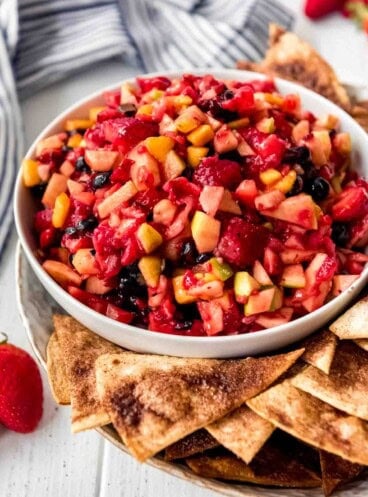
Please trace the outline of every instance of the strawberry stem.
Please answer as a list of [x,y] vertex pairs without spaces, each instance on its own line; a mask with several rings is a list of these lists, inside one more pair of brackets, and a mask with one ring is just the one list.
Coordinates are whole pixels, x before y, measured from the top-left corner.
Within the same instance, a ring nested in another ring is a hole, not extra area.
[[6,333],[2,332],[0,332],[0,345],[7,343],[8,339],[8,335]]

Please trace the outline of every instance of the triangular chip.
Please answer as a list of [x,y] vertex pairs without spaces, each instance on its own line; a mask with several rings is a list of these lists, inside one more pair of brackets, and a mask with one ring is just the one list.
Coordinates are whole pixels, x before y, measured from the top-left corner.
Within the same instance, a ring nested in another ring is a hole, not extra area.
[[330,369],[335,352],[338,340],[336,336],[328,330],[324,330],[316,333],[306,339],[302,344],[305,349],[305,351],[301,358],[302,360],[328,374]]
[[357,477],[363,470],[364,466],[352,463],[342,458],[324,451],[320,451],[320,462],[322,474],[322,487],[326,497],[330,496],[334,490]]
[[296,387],[349,414],[359,417],[368,421],[368,354],[363,350],[352,342],[348,341],[343,341],[338,345],[329,375],[325,374],[312,366],[307,367],[293,378],[291,379],[291,383]]
[[368,439],[368,424],[360,419],[344,413],[291,385],[291,381],[287,380],[274,386],[247,402],[248,406],[258,414],[288,433],[309,444],[337,455],[357,464],[368,465],[368,453],[367,449]]
[[360,339],[358,340],[354,340],[355,343],[360,347],[367,352],[368,352],[368,339]]
[[330,326],[330,330],[334,333],[341,339],[368,339],[368,297],[365,297],[351,307],[334,322]]
[[259,416],[253,411],[244,405],[234,411],[226,416],[206,427],[209,432],[218,442],[244,461],[249,464],[273,432],[275,428],[271,423]]
[[198,475],[209,478],[216,478],[226,480],[247,482],[255,484],[279,487],[300,488],[308,488],[319,487],[321,483],[320,477],[314,472],[306,467],[291,454],[276,447],[267,444],[254,459],[250,465],[246,464],[231,453],[213,454],[209,454],[195,457],[185,460],[189,467]]
[[46,353],[47,357],[47,369],[49,384],[54,400],[61,405],[66,405],[70,404],[70,387],[67,369],[64,359],[63,352],[61,349],[58,334],[53,332],[49,340]]
[[166,448],[165,453],[165,459],[168,460],[183,459],[216,447],[220,445],[218,441],[204,429],[201,429],[178,441]]
[[222,417],[236,408],[271,384],[292,365],[305,350],[301,349],[290,353],[261,358],[249,358],[237,360],[192,359],[144,355],[130,353],[105,355],[97,360],[96,365],[97,388],[102,404],[110,416],[115,428],[128,448],[138,460],[143,461],[180,439]]
[[107,413],[101,405],[99,401],[96,389],[95,368],[95,361],[101,354],[121,352],[120,348],[107,341],[93,333],[71,317],[64,315],[54,315],[54,325],[59,341],[61,353],[64,359],[64,363],[67,367],[67,372],[70,385],[72,433],[104,425],[109,423],[110,419]]

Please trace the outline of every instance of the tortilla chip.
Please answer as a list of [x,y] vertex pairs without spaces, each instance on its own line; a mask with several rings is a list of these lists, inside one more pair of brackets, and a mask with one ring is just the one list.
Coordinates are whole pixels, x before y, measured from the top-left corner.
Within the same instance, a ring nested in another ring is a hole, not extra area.
[[97,390],[102,403],[124,443],[138,460],[143,461],[189,434],[219,419],[236,408],[271,384],[292,365],[305,350],[301,349],[290,353],[256,359],[252,358],[235,360],[194,359],[144,355],[130,353],[122,354],[110,354],[100,357],[96,362]]
[[46,353],[47,357],[47,369],[49,384],[54,400],[60,405],[70,405],[70,386],[66,366],[57,333],[53,332],[49,340]]
[[312,396],[298,389],[291,384],[289,379],[274,386],[247,402],[248,406],[258,414],[288,433],[313,446],[327,451],[358,464],[368,465],[368,451],[366,450],[368,442],[368,424],[360,419],[342,412]]
[[194,455],[219,446],[220,445],[218,441],[204,429],[200,429],[166,448],[165,453],[165,459],[171,461],[171,460],[187,458]]
[[286,451],[281,450],[275,446],[266,444],[249,466],[232,454],[228,453],[216,455],[209,454],[188,459],[185,461],[191,469],[197,474],[204,477],[235,481],[249,482],[255,484],[279,487],[300,488],[311,488],[321,486],[321,481],[318,475],[306,467]]
[[361,339],[357,340],[354,340],[355,343],[364,350],[368,352],[368,339]]
[[338,318],[335,322],[330,325],[330,330],[334,333],[341,339],[368,339],[368,296],[359,301]]
[[244,462],[249,463],[259,451],[264,444],[273,432],[275,428],[271,423],[259,416],[246,406],[242,406],[231,413],[212,424],[206,427],[209,432],[218,442],[244,461]]
[[364,470],[364,466],[352,463],[342,458],[324,451],[320,451],[320,461],[322,473],[322,487],[326,497],[330,496],[335,489],[354,479]]
[[302,344],[306,349],[301,358],[302,360],[328,374],[330,369],[335,352],[338,340],[336,336],[328,330],[324,330],[312,335],[305,340]]
[[368,354],[358,346],[349,341],[343,342],[339,344],[328,376],[312,366],[309,366],[291,379],[291,383],[296,387],[349,414],[368,420]]
[[71,317],[64,315],[54,315],[53,319],[60,346],[62,356],[67,367],[67,373],[70,385],[72,431],[73,433],[105,425],[109,423],[110,419],[107,413],[100,403],[98,397],[96,389],[95,370],[95,361],[100,355],[108,353],[121,352],[121,349],[93,333]]

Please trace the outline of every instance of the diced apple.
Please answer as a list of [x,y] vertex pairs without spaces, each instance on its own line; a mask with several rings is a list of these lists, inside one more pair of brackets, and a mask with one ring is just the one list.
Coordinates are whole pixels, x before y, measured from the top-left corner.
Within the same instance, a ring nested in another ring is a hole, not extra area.
[[219,210],[225,212],[231,213],[235,215],[241,215],[242,213],[241,209],[237,203],[234,199],[232,193],[228,190],[225,189],[219,206]]
[[253,271],[253,276],[262,287],[272,286],[274,284],[273,283],[268,274],[260,262],[258,260],[254,262],[252,273]]
[[95,197],[94,193],[89,191],[83,191],[79,193],[76,193],[73,195],[74,199],[75,200],[86,205],[91,206],[94,204],[96,198]]
[[179,115],[175,121],[175,125],[176,129],[182,133],[186,134],[192,131],[202,124],[207,122],[207,118],[206,114],[201,111],[200,108],[195,105],[192,105],[186,109]]
[[187,290],[187,293],[197,299],[206,300],[212,300],[220,297],[223,295],[224,283],[223,281],[215,280],[210,281],[205,281],[197,286],[193,286]]
[[159,185],[161,181],[159,165],[157,161],[147,150],[146,146],[140,144],[128,153],[127,158],[133,161],[130,170],[131,179],[138,190],[145,190],[155,186]]
[[238,140],[235,135],[229,127],[224,124],[221,128],[216,131],[213,141],[214,148],[216,152],[220,154],[228,152],[234,150],[238,147]]
[[99,204],[97,208],[99,215],[102,219],[108,216],[113,210],[129,200],[137,194],[137,189],[132,181],[128,181],[116,191],[107,197]]
[[120,156],[119,152],[111,150],[106,150],[85,150],[85,161],[93,171],[102,172],[109,171],[114,168],[119,160]]
[[212,271],[212,272],[216,277],[222,281],[226,281],[227,280],[233,275],[233,271],[230,266],[230,265],[225,262],[219,258],[213,257],[207,262],[211,265]]
[[261,132],[270,134],[275,132],[275,121],[273,117],[265,117],[261,119],[256,123],[256,128]]
[[160,136],[158,137],[150,137],[145,140],[145,144],[149,153],[157,160],[163,163],[165,160],[169,152],[174,148],[175,142],[172,137],[164,136]]
[[317,251],[309,250],[288,249],[284,249],[280,254],[281,259],[282,261],[285,265],[294,264],[311,260],[315,255]]
[[37,144],[36,149],[36,156],[39,156],[44,150],[49,149],[56,149],[61,148],[64,144],[64,140],[67,135],[64,133],[60,133],[58,134],[52,135],[42,140]]
[[70,177],[74,172],[75,171],[75,167],[70,161],[66,160],[65,160],[60,167],[59,172],[60,170],[60,173],[67,177]]
[[349,133],[337,133],[334,138],[333,140],[333,144],[334,146],[341,155],[348,155],[351,153],[352,147],[351,138]]
[[104,280],[101,279],[94,275],[90,276],[86,279],[85,287],[86,291],[97,295],[103,295],[113,290],[113,287],[106,284]]
[[354,281],[358,278],[359,278],[359,275],[335,275],[333,279],[333,283],[332,294],[333,296],[337,296],[351,286]]
[[85,190],[85,185],[79,182],[69,179],[67,181],[67,188],[69,191],[71,195],[79,194]]
[[159,129],[160,135],[164,135],[167,133],[171,133],[176,131],[175,121],[167,114],[164,114],[161,120],[159,125]]
[[223,321],[223,316],[224,312],[222,308],[220,303],[216,301],[212,301],[208,302],[198,302],[197,306],[203,322],[204,329],[207,335],[212,336],[217,334],[222,331],[224,326]]
[[168,199],[163,199],[154,205],[153,210],[153,222],[164,224],[165,226],[169,226],[172,222],[174,220],[177,209],[176,205]]
[[218,244],[220,234],[221,224],[219,220],[217,220],[201,211],[196,211],[193,217],[191,225],[192,235],[197,249],[199,253],[203,253],[210,252],[214,250]]
[[142,274],[144,279],[147,286],[152,287],[156,287],[159,282],[161,271],[161,267],[162,261],[160,257],[154,256],[143,256],[139,261],[138,266]]
[[281,191],[277,190],[273,190],[271,191],[260,195],[255,198],[255,206],[257,210],[262,211],[270,209],[276,209],[284,201],[286,197]]
[[240,136],[240,133],[238,136],[238,145],[237,150],[239,154],[239,155],[243,157],[256,155],[256,153],[252,148],[246,141],[245,139]]
[[137,238],[145,252],[148,254],[155,250],[161,245],[163,240],[161,234],[157,230],[147,223],[142,223],[137,231]]
[[163,170],[164,180],[167,181],[174,179],[181,175],[186,167],[186,165],[182,158],[173,150],[170,150],[167,154],[163,166]]
[[120,103],[123,104],[128,103],[137,104],[137,100],[135,94],[135,90],[132,84],[127,82],[122,84],[121,88],[121,92]]
[[178,304],[187,304],[195,302],[197,299],[197,297],[188,294],[187,290],[184,288],[183,283],[184,276],[183,275],[179,275],[172,278],[172,282],[174,294],[175,299]]
[[319,308],[324,304],[325,300],[331,289],[332,283],[331,281],[325,281],[319,286],[319,290],[317,295],[313,295],[303,300],[302,304],[305,309],[309,312],[311,312]]
[[225,189],[221,186],[215,186],[205,185],[202,190],[200,194],[199,201],[203,210],[209,215],[214,217],[219,208],[221,203],[222,197],[223,199]]
[[273,303],[276,293],[276,286],[271,288],[265,289],[260,291],[256,294],[250,295],[247,302],[244,307],[244,312],[246,316],[268,312],[275,310]]
[[255,322],[266,329],[285,324],[290,321],[293,313],[293,308],[289,307],[283,307],[279,309],[279,310],[269,314],[262,314],[256,317]]
[[46,189],[42,198],[42,202],[45,207],[52,208],[54,207],[55,201],[58,195],[67,191],[67,179],[64,175],[57,173],[53,173],[47,185]]
[[293,139],[296,144],[299,144],[303,138],[304,139],[310,132],[310,124],[308,120],[301,120],[293,127],[292,134]]
[[281,286],[289,288],[304,288],[306,284],[306,280],[303,268],[301,264],[295,264],[293,265],[289,265],[284,268],[280,282]]
[[236,301],[240,303],[245,303],[250,295],[256,290],[259,290],[261,287],[257,280],[251,276],[247,271],[243,271],[235,273],[234,282],[234,290]]
[[86,248],[84,249],[79,249],[74,255],[72,261],[73,266],[77,270],[79,274],[84,275],[94,275],[98,274],[100,270],[98,266],[94,254],[93,256],[90,248]]
[[[318,222],[319,212],[318,207],[314,202],[311,196],[303,193],[300,194],[287,198],[274,208],[264,208],[262,202],[257,203],[259,196],[256,200],[256,205],[258,209],[263,215],[292,223],[307,229],[318,229]],[[263,197],[269,194],[266,194],[261,197]],[[273,191],[268,193],[275,193]],[[280,192],[281,195],[284,195]]]
[[82,279],[77,272],[76,272],[67,265],[61,262],[52,260],[45,260],[42,266],[45,271],[59,284],[64,287],[71,285],[79,287],[82,283]]

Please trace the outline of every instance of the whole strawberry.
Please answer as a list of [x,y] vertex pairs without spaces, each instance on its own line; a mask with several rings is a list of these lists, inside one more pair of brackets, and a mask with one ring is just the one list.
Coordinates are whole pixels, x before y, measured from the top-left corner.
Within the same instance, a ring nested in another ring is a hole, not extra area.
[[37,426],[42,416],[43,408],[43,398],[42,383],[38,367],[33,358],[25,351],[11,344],[3,343],[0,346],[0,423],[10,430],[22,433],[27,433],[33,431]]

